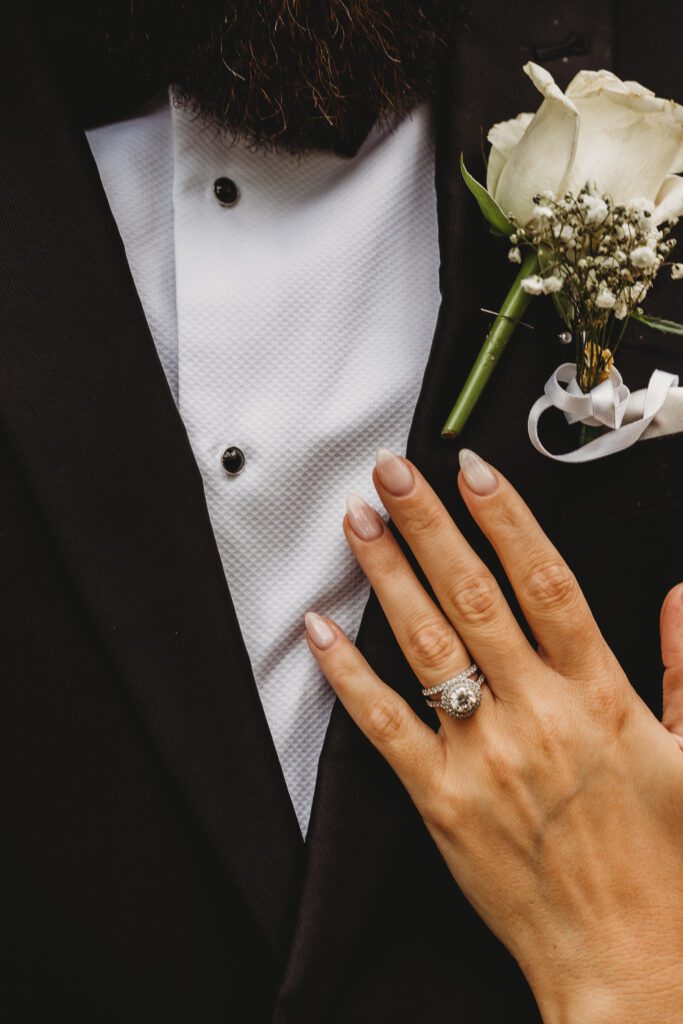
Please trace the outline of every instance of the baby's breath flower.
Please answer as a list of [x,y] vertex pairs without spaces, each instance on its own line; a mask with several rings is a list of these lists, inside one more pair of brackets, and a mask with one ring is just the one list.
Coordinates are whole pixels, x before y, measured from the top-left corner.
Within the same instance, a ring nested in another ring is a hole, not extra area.
[[521,280],[521,286],[526,293],[532,295],[538,295],[543,294],[543,279],[538,275],[532,275]]
[[585,210],[585,219],[587,223],[592,224],[603,221],[607,215],[608,209],[606,202],[601,198],[597,196],[589,194],[585,194],[581,196],[581,203]]
[[533,208],[533,217],[541,219],[552,219],[555,215],[554,211],[550,206],[542,204],[536,204]]
[[648,289],[646,284],[644,282],[640,282],[628,289],[627,290],[631,303],[635,305],[643,301]]
[[556,275],[551,275],[541,280],[543,281],[543,294],[552,294],[560,291],[563,283],[562,278]]
[[637,235],[636,227],[630,222],[626,221],[616,225],[615,230],[617,234],[623,242],[627,243],[632,242],[636,239]]
[[596,306],[601,309],[612,309],[616,304],[616,297],[612,291],[608,288],[603,286],[598,292],[595,301]]
[[651,200],[641,197],[636,197],[627,204],[627,210],[632,211],[637,215],[639,227],[647,228],[651,222],[651,218],[655,208],[654,204]]
[[562,293],[566,298],[569,333],[578,342],[579,383],[582,390],[589,390],[608,372],[615,354],[607,347],[610,339],[615,348],[620,335],[613,331],[614,321],[624,321],[631,313],[637,313],[661,266],[666,262],[674,279],[683,279],[683,263],[669,263],[669,255],[676,241],[670,236],[670,225],[657,226],[654,222],[654,203],[638,196],[626,204],[615,204],[609,195],[602,194],[594,182],[587,182],[582,189],[556,197],[548,190],[533,196],[534,216],[523,226],[511,217],[514,226],[508,256],[514,262],[520,262],[519,242],[538,250],[545,276],[535,274],[522,280],[522,290],[531,295]]
[[630,256],[630,261],[636,267],[647,270],[651,269],[657,263],[657,255],[649,245],[642,245],[632,249]]

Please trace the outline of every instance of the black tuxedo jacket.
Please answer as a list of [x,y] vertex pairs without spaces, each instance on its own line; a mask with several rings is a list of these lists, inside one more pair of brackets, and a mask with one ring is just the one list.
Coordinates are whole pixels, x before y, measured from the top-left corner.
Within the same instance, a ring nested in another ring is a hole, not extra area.
[[[462,898],[399,783],[336,705],[321,759],[308,842],[302,841],[259,699],[209,522],[199,473],[163,373],[83,129],[90,80],[65,85],[50,60],[66,43],[56,35],[46,47],[15,6],[3,12],[0,39],[0,689],[2,705],[2,1019],[10,1024],[65,1016],[73,1022],[156,1022],[495,1024],[539,1019],[534,999],[515,963]],[[488,327],[479,307],[499,303],[511,277],[503,242],[488,232],[457,170],[460,150],[480,177],[480,129],[539,103],[520,66],[535,57],[565,85],[579,67],[612,69],[682,101],[679,45],[683,19],[676,3],[534,0],[523,5],[471,0],[453,36],[451,61],[436,96],[441,309],[407,450],[473,543],[497,571],[492,553],[468,520],[455,488],[458,445],[440,439],[440,427]],[[519,329],[462,440],[502,469],[522,492],[581,580],[605,636],[646,701],[659,713],[661,679],[657,613],[666,591],[683,577],[683,434],[647,441],[606,460],[582,466],[557,465],[535,453],[526,436],[526,414],[550,372],[564,358],[550,301],[540,299],[529,308],[534,331]],[[371,595],[357,641],[373,666],[425,715],[418,687]],[[683,369],[682,341],[631,326],[618,364],[632,387],[644,386],[653,368]],[[683,287],[661,279],[648,303],[652,313],[683,320]],[[560,415],[549,427],[554,444],[570,443]]]

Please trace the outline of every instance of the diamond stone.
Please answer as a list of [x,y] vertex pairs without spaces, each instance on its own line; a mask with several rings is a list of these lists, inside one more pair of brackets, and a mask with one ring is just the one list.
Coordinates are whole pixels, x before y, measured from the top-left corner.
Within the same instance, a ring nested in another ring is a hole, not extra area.
[[475,680],[470,681],[463,681],[447,686],[443,691],[441,697],[441,706],[450,716],[461,718],[468,717],[476,711],[481,702],[481,684]]

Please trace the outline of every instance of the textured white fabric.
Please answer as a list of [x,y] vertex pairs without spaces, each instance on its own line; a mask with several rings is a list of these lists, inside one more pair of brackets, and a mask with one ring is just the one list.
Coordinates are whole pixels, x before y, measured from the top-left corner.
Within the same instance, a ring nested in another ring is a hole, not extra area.
[[[210,516],[258,688],[302,831],[306,831],[320,753],[333,696],[306,647],[302,618],[308,607],[330,615],[354,638],[369,588],[348,550],[340,527],[346,493],[358,489],[379,507],[370,479],[374,450],[379,443],[403,451],[433,333],[438,307],[438,254],[431,115],[425,104],[392,133],[372,132],[354,159],[319,153],[300,158],[254,152],[224,139],[166,102],[144,116],[91,131],[88,137],[125,244],[131,269],[203,477]],[[221,208],[212,192],[215,177],[230,176],[241,190],[238,205]],[[241,475],[230,478],[221,467],[221,452],[232,443],[243,449],[247,463]]]

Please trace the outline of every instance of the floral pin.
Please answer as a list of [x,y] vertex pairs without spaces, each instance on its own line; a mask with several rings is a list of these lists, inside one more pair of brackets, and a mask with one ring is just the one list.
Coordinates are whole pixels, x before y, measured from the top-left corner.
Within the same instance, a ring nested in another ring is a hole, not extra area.
[[[669,235],[683,208],[683,107],[654,93],[635,82],[623,82],[609,71],[580,71],[563,93],[546,70],[530,61],[523,68],[544,98],[536,114],[524,113],[490,128],[486,188],[470,175],[460,157],[463,178],[493,230],[511,241],[508,258],[520,268],[442,431],[444,437],[459,436],[532,296],[550,295],[565,326],[559,340],[574,347],[575,361],[558,367],[529,416],[529,436],[540,452],[563,461],[587,461],[628,446],[640,437],[679,382],[676,376],[656,370],[634,418],[634,402],[614,363],[628,322],[633,319],[655,330],[683,335],[683,325],[645,315],[642,304],[659,271],[667,265],[673,278],[683,278],[683,264],[668,260],[675,243]],[[551,456],[538,439],[538,419],[551,405],[560,408],[570,422],[581,423],[578,450],[565,456]]]

